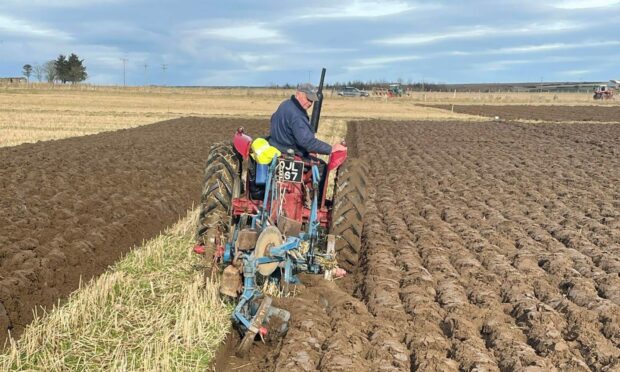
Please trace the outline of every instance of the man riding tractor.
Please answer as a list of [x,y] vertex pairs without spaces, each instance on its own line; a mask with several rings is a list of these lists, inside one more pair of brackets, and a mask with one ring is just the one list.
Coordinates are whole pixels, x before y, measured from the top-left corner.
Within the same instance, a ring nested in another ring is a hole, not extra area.
[[323,160],[309,154],[314,153],[328,155],[332,152],[332,146],[316,138],[307,111],[313,104],[313,102],[318,101],[317,89],[310,83],[299,84],[294,95],[289,99],[282,102],[271,118],[270,135],[268,139],[269,143],[283,153],[287,153],[289,149],[293,150],[295,154],[300,156],[305,159],[310,159],[320,162],[319,170],[321,174],[321,182],[319,187],[322,192],[324,187],[326,164]]
[[[196,253],[205,254],[207,273],[221,273],[220,293],[237,301],[232,317],[233,323],[242,337],[237,354],[246,354],[257,335],[265,335],[271,325],[277,333],[285,332],[290,314],[271,305],[271,298],[264,294],[264,285],[282,286],[301,283],[298,274],[319,274],[329,280],[355,270],[359,257],[364,210],[366,165],[357,159],[347,160],[347,148],[344,143],[332,146],[315,138],[319,119],[322,100],[323,71],[318,91],[310,84],[299,84],[294,96],[282,103],[272,117],[269,140],[258,138],[253,140],[240,127],[233,137],[233,143],[226,142],[213,145],[208,158],[198,223]],[[333,198],[328,200],[326,186],[331,176],[334,180]],[[330,154],[327,164],[310,153]],[[314,104],[311,121],[305,110]]]

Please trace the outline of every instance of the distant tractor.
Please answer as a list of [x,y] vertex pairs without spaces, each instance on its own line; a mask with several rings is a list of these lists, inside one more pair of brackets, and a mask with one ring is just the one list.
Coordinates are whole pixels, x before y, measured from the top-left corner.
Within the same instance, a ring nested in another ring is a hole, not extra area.
[[388,97],[402,97],[404,93],[404,91],[401,85],[399,84],[390,84],[387,92]]
[[593,99],[598,100],[603,100],[611,99],[614,97],[615,91],[614,89],[605,84],[601,84],[594,89]]

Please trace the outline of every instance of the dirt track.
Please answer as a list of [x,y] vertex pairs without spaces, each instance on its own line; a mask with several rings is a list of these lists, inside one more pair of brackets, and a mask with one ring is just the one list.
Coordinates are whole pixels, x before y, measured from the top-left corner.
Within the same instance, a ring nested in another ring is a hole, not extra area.
[[0,346],[4,343],[8,328],[16,336],[32,318],[34,307],[51,305],[77,288],[80,278],[87,280],[103,271],[136,244],[152,237],[185,214],[199,199],[204,164],[211,143],[231,138],[236,127],[243,126],[256,133],[266,132],[267,121],[185,118],[132,129],[89,136],[0,149]]
[[492,118],[498,117],[503,120],[516,120],[514,119],[549,121],[572,121],[583,122],[587,121],[606,122],[620,122],[620,106],[533,106],[507,105],[503,106],[495,105],[427,105],[430,107],[434,107],[465,114],[491,117]]
[[228,360],[217,365],[219,369],[245,365],[245,370],[308,371],[400,371],[419,370],[552,371],[620,370],[620,125],[477,123],[424,123],[364,122],[351,124],[347,140],[354,153],[370,162],[370,198],[367,202],[362,263],[354,277],[339,285],[307,279],[308,289],[296,299],[283,299],[280,304],[292,312],[291,328],[282,343],[256,347],[251,361]]

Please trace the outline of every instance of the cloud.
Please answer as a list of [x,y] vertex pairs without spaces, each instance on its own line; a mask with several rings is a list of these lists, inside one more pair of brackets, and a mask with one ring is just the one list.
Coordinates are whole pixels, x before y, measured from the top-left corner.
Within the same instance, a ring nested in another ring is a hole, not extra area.
[[521,60],[501,60],[486,62],[481,63],[477,64],[478,69],[484,71],[498,71],[505,70],[514,65],[518,65],[529,64],[540,62],[540,60],[534,59],[523,59]]
[[586,75],[591,73],[595,71],[588,69],[578,69],[576,70],[568,70],[559,72],[560,75],[577,76]]
[[[342,81],[404,77],[421,78],[432,76],[438,81],[472,81],[489,79],[515,81],[559,74],[563,71],[590,71],[577,76],[593,80],[613,77],[616,73],[620,38],[602,31],[617,29],[620,21],[612,16],[620,8],[620,0],[561,0],[542,2],[533,0],[498,2],[480,1],[458,2],[419,0],[321,0],[301,3],[276,1],[258,2],[225,2],[190,0],[162,11],[142,0],[30,0],[27,7],[22,0],[0,0],[0,75],[19,74],[24,63],[36,64],[72,52],[85,59],[91,81],[123,83],[123,64],[120,58],[127,58],[127,83],[144,83],[196,84],[202,77],[204,83],[243,85],[296,82],[324,66],[328,68],[328,78]],[[557,64],[543,62],[550,57],[575,58],[579,61],[558,60]],[[478,65],[497,70],[497,74],[474,70]],[[168,64],[166,72],[162,71],[161,64]]]
[[[469,56],[473,57],[495,55],[523,54],[559,50],[616,46],[620,45],[620,41],[612,40],[610,41],[588,41],[577,43],[556,43],[533,45],[524,45],[512,47],[493,49],[489,49],[478,51],[459,51],[459,50],[411,55],[399,55],[363,58],[344,68],[347,71],[377,70],[388,67],[389,65],[404,62],[450,57],[465,57]],[[523,59],[503,60],[483,62],[484,68],[493,71],[505,70],[512,65],[527,64],[539,62],[549,63],[554,62],[572,62],[585,60],[583,57],[545,56],[543,58],[535,59]]]
[[609,40],[607,41],[587,41],[576,43],[552,43],[533,45],[524,45],[504,48],[490,49],[475,52],[465,51],[454,51],[449,53],[452,55],[459,56],[478,55],[501,54],[511,54],[530,53],[543,52],[555,50],[565,50],[572,49],[591,48],[615,46],[620,45],[620,41],[614,40]]
[[476,63],[476,70],[481,71],[497,71],[506,70],[515,65],[542,64],[553,64],[571,62],[577,62],[586,61],[591,58],[587,56],[581,57],[566,57],[548,56],[550,57],[545,57],[530,59],[520,59],[498,60],[480,63]]
[[357,71],[373,69],[378,69],[382,68],[387,65],[400,62],[404,62],[417,60],[423,58],[418,55],[402,55],[400,56],[386,56],[367,58],[363,58],[357,61],[355,64],[347,66],[344,69],[347,71]]
[[314,9],[309,9],[307,14],[297,17],[300,19],[325,19],[348,18],[375,18],[389,16],[403,13],[418,7],[401,1],[340,1],[336,3],[338,4],[331,7]]
[[245,53],[241,53],[237,55],[239,61],[243,63],[248,71],[271,71],[275,70],[280,56],[269,54]]
[[357,52],[359,49],[348,47],[332,47],[334,48],[326,47],[304,47],[302,48],[293,48],[287,51],[291,53],[296,53],[308,55],[309,54],[336,54]]
[[[126,6],[129,1],[123,0],[29,0],[28,5],[30,8],[37,7],[37,9],[41,9],[41,7],[52,8],[86,8],[102,4],[104,5],[123,2]],[[23,6],[23,0],[3,0],[3,5],[12,5]]]
[[210,71],[201,76],[197,77],[194,84],[201,86],[249,86],[254,85],[252,81],[255,77],[253,72],[243,69],[223,69],[215,71]]
[[84,31],[79,32],[82,39],[93,40],[106,40],[115,39],[142,44],[150,42],[160,42],[163,35],[149,30],[136,23],[117,20],[87,20],[81,23],[75,25]]
[[213,39],[232,42],[270,44],[282,44],[288,42],[287,38],[282,35],[280,31],[267,27],[265,24],[259,23],[253,24],[231,25],[219,27],[205,28],[187,32],[203,39]]
[[0,32],[6,32],[18,35],[21,37],[25,36],[33,38],[39,38],[61,40],[68,41],[74,39],[71,35],[65,32],[38,24],[7,16],[0,14]]
[[289,39],[278,30],[261,23],[252,23],[248,22],[241,24],[227,20],[221,19],[211,22],[208,27],[199,23],[185,24],[180,30],[171,30],[169,39],[174,41],[172,48],[185,53],[193,59],[224,60],[231,58],[238,58],[239,53],[245,53],[258,48],[263,49],[263,53],[268,52],[269,46],[279,47],[289,43]]
[[424,44],[451,39],[467,39],[471,38],[482,37],[493,34],[493,29],[488,27],[478,26],[471,28],[457,31],[429,34],[422,34],[398,36],[389,38],[374,40],[372,43],[388,45],[407,45]]
[[407,35],[373,40],[372,43],[386,45],[408,45],[429,44],[442,41],[456,39],[472,39],[498,36],[521,35],[531,35],[542,34],[552,32],[562,32],[580,29],[586,26],[576,22],[570,23],[566,22],[542,23],[535,23],[519,27],[511,27],[507,26],[499,27],[493,27],[478,25],[466,28],[457,29],[441,33],[417,34]]
[[612,7],[620,4],[620,1],[616,0],[590,0],[586,1],[580,0],[566,0],[553,5],[554,8],[573,10],[595,8]]

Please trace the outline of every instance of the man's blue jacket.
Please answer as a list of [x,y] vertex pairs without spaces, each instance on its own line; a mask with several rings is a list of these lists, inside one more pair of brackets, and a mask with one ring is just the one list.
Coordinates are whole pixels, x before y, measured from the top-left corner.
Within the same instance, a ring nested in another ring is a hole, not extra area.
[[271,125],[269,142],[273,146],[279,149],[282,153],[286,153],[287,149],[291,148],[300,156],[307,157],[308,153],[331,154],[331,146],[323,141],[316,139],[313,130],[310,125],[308,114],[293,95],[290,99],[282,102],[271,118]]

